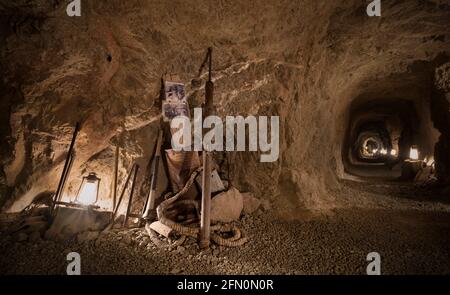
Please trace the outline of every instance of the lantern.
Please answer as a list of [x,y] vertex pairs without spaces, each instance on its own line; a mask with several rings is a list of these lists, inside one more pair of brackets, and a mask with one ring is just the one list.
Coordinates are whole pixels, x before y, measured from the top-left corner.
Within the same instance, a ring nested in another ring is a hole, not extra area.
[[83,177],[83,179],[77,194],[75,201],[80,203],[84,205],[92,205],[96,203],[98,198],[98,195],[100,180],[96,175],[95,173],[91,173],[87,176]]
[[410,159],[414,160],[418,160],[419,158],[419,152],[416,146],[412,146],[410,150],[410,156],[409,154]]

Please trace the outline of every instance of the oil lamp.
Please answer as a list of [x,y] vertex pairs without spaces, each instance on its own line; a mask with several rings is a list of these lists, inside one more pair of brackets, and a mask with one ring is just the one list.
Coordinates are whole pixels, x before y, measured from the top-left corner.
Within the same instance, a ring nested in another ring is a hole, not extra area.
[[417,146],[412,146],[410,150],[410,154],[409,156],[411,160],[418,160],[419,158],[419,152]]
[[75,202],[78,202],[84,205],[92,205],[96,203],[98,198],[98,194],[100,181],[100,178],[97,177],[95,173],[91,173],[87,176],[83,177],[83,179],[79,189],[76,197]]

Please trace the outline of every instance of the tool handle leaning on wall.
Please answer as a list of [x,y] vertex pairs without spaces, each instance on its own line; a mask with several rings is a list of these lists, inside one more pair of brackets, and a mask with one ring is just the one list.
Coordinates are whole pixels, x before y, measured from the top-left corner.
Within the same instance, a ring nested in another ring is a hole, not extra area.
[[159,170],[161,155],[161,148],[163,140],[163,131],[161,128],[158,133],[157,145],[156,146],[155,156],[153,161],[151,185],[149,195],[146,202],[145,211],[143,215],[143,219],[149,219],[151,216],[151,211],[155,210],[155,203],[157,190],[157,186]]
[[59,183],[50,208],[50,213],[53,214],[54,212],[55,206],[56,204],[60,199],[61,194],[67,180],[70,168],[71,164],[72,165],[71,161],[73,160],[74,154],[73,152],[76,139],[79,132],[81,128],[81,123],[77,122],[74,130],[72,138],[64,165]]
[[[200,230],[200,237],[199,244],[200,248],[204,249],[209,247],[210,241],[210,218],[211,196],[211,174],[212,166],[211,168],[212,161],[211,154],[209,150],[210,146],[203,150],[203,165],[202,188],[202,198]],[[214,84],[212,81],[212,48],[208,48],[209,64],[209,78],[206,84],[205,89],[205,104],[204,108],[205,112],[205,116],[213,115],[213,106]]]

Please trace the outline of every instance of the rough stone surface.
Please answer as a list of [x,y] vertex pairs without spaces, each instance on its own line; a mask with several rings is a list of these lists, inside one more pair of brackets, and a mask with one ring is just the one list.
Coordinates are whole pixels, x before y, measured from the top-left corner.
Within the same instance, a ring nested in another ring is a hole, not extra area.
[[[277,209],[286,211],[296,207],[326,209],[359,204],[358,198],[346,199],[337,198],[334,192],[340,189],[338,177],[342,175],[341,148],[346,126],[346,110],[355,97],[367,93],[402,94],[420,102],[427,99],[429,81],[434,78],[433,69],[449,61],[448,31],[450,15],[448,1],[435,0],[421,1],[408,0],[383,2],[383,17],[367,18],[365,0],[317,1],[265,0],[257,1],[219,1],[199,0],[195,3],[139,0],[85,1],[82,16],[75,19],[67,16],[63,1],[11,1],[1,0],[0,56],[1,138],[0,189],[0,203],[11,212],[20,211],[35,198],[56,188],[75,122],[80,121],[83,125],[76,145],[77,157],[67,184],[67,199],[75,194],[82,176],[91,171],[96,171],[104,184],[111,183],[114,146],[121,146],[120,179],[124,179],[127,171],[134,161],[146,168],[156,143],[159,109],[155,107],[159,91],[159,81],[162,74],[167,73],[167,78],[188,83],[194,78],[208,46],[214,47],[215,102],[219,115],[280,115],[280,161],[262,164],[258,153],[237,153],[228,155],[233,184],[242,191],[250,191],[258,196],[278,201]],[[142,183],[149,173],[139,175],[135,203],[142,205],[148,191]],[[109,185],[103,185],[100,194],[100,205],[111,209]],[[188,85],[187,93],[193,106],[199,105],[203,96],[202,90],[196,91]]]
[[243,198],[241,194],[237,189],[232,187],[228,191],[221,193],[213,198],[212,197],[211,204],[211,221],[225,222],[229,222],[233,221],[238,220],[240,216],[243,209]]
[[28,239],[28,235],[25,233],[21,232],[16,235],[16,240],[19,242],[23,242],[27,240]]
[[31,233],[29,236],[29,241],[32,242],[36,242],[40,240],[41,240],[41,235],[40,233],[36,231],[36,232]]
[[243,212],[247,214],[251,214],[257,210],[261,205],[261,201],[257,198],[256,199],[252,193],[242,193],[243,201]]
[[446,92],[446,93],[450,93],[450,62],[449,62],[436,69],[435,83],[438,88],[439,89]]
[[88,241],[92,241],[97,239],[99,235],[99,232],[85,232],[77,235],[77,240],[79,243],[83,243]]

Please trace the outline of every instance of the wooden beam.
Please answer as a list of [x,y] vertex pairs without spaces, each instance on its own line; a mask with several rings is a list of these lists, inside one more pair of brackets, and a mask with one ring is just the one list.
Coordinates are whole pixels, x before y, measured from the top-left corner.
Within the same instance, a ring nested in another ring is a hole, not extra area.
[[203,163],[202,186],[202,197],[201,218],[200,239],[199,244],[200,248],[204,249],[209,247],[210,239],[210,225],[211,191],[210,183],[211,171],[211,155],[208,151],[203,151]]
[[153,164],[151,184],[150,191],[146,203],[144,207],[143,218],[147,219],[150,215],[150,212],[155,209],[155,202],[156,198],[157,186],[159,170],[161,155],[161,148],[163,140],[163,131],[161,128],[158,133],[158,136]]
[[127,225],[128,220],[131,208],[133,197],[135,187],[136,183],[137,175],[138,175],[139,165],[136,164],[132,183],[131,189],[128,202],[126,214],[124,219],[123,226],[126,227]]
[[123,197],[128,187],[129,182],[132,174],[135,168],[136,163],[135,165],[134,163],[128,175],[121,193],[118,201],[114,210],[112,218],[112,223],[114,223],[114,221],[121,203]]
[[[211,196],[211,177],[212,163],[211,154],[209,151],[209,147],[204,147],[203,154],[203,165],[202,188],[202,202],[201,213],[200,236],[199,246],[203,249],[209,247],[210,241],[210,218]],[[213,114],[213,103],[214,85],[212,81],[212,48],[208,48],[209,64],[209,78],[206,84],[205,91],[205,117]]]
[[73,151],[76,139],[77,136],[80,130],[81,126],[79,122],[77,122],[74,130],[70,146],[67,155],[63,169],[59,183],[52,203],[50,208],[50,212],[52,215],[55,208],[56,202],[60,201],[60,196],[66,180],[67,180],[69,167],[71,164],[70,162],[73,155]]
[[117,195],[118,177],[119,156],[120,149],[121,148],[117,145],[116,147],[115,154],[114,174],[114,175],[112,191],[113,190],[112,194],[113,193],[112,197],[113,201],[112,211],[114,211],[115,205],[116,207]]

